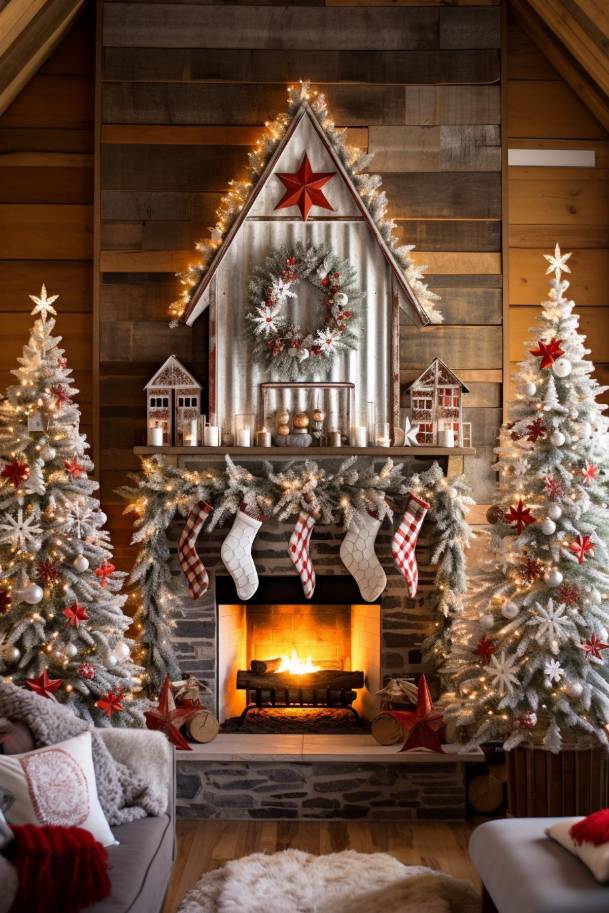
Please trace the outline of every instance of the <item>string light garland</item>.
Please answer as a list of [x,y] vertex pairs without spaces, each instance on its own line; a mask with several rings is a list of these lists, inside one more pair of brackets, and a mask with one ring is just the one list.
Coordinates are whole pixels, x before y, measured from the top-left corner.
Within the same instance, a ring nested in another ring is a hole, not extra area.
[[169,527],[179,517],[187,517],[194,506],[202,501],[214,506],[208,530],[235,515],[242,505],[250,515],[284,521],[304,510],[318,515],[318,524],[349,526],[356,511],[364,509],[391,521],[411,491],[430,504],[428,516],[434,528],[431,562],[436,569],[431,621],[432,633],[423,646],[427,658],[441,663],[450,644],[451,626],[461,610],[461,599],[467,585],[465,552],[472,534],[465,516],[473,503],[464,477],[447,480],[437,463],[422,473],[410,474],[390,459],[380,465],[350,457],[333,473],[309,460],[278,469],[266,462],[258,475],[226,458],[226,467],[196,470],[167,465],[162,456],[142,459],[142,472],[132,476],[134,485],[121,488],[118,493],[128,502],[124,512],[135,515],[133,542],[140,546],[129,582],[138,588],[132,597],[137,606],[135,619],[142,651],[137,658],[145,667],[149,694],[158,694],[167,675],[173,680],[181,676],[171,639],[179,604],[172,581]]
[[229,190],[222,198],[216,214],[216,222],[210,231],[210,236],[197,242],[195,247],[200,256],[182,272],[177,274],[181,284],[181,294],[169,306],[171,325],[176,326],[188,307],[192,295],[235,220],[245,205],[256,182],[266,167],[293,117],[303,103],[307,103],[314,113],[327,141],[343,165],[380,233],[392,252],[413,291],[432,323],[441,323],[443,319],[437,308],[438,296],[430,290],[424,279],[425,267],[417,265],[410,256],[413,246],[401,244],[397,236],[396,221],[387,215],[388,201],[379,175],[363,172],[371,163],[373,156],[347,144],[345,140],[345,130],[337,129],[329,113],[325,96],[312,88],[309,82],[302,81],[298,84],[289,86],[287,110],[265,125],[265,130],[249,153],[247,171],[242,177],[229,182]]

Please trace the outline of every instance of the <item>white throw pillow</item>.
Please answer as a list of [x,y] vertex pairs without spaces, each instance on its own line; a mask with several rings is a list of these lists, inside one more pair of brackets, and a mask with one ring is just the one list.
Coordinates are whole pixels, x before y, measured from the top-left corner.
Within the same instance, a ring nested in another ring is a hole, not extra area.
[[590,870],[596,880],[600,883],[604,884],[609,882],[609,843],[605,843],[598,846],[588,842],[577,845],[570,835],[571,826],[583,820],[582,816],[572,818],[566,818],[546,829],[545,833],[580,859]]
[[57,744],[26,753],[9,756],[0,756],[0,803],[9,824],[18,825],[26,824],[78,826],[90,832],[96,840],[104,846],[117,844],[102,811],[98,797],[92,757],[91,736],[89,731],[78,736]]

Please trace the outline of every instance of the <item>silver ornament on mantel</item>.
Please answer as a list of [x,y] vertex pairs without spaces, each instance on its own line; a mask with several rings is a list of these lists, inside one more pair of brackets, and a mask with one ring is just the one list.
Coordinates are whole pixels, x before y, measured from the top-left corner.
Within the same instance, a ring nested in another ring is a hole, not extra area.
[[72,563],[74,568],[77,572],[82,573],[89,568],[89,562],[87,558],[83,554],[79,554]]

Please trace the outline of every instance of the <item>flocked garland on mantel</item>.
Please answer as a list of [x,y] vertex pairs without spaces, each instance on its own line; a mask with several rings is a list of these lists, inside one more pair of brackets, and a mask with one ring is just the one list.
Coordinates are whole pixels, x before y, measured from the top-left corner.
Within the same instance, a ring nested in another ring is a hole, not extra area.
[[249,154],[247,172],[242,178],[229,182],[230,189],[220,202],[215,226],[210,230],[210,237],[200,240],[195,246],[201,258],[178,275],[182,285],[180,297],[169,305],[171,325],[175,327],[188,306],[193,292],[208,268],[216,251],[223,242],[227,232],[245,204],[252,189],[281,141],[290,121],[303,103],[308,103],[313,111],[326,139],[341,162],[358,192],[372,219],[402,269],[409,284],[425,311],[431,323],[441,323],[444,319],[436,307],[440,297],[432,292],[424,281],[425,266],[418,265],[409,257],[414,245],[402,245],[397,237],[395,220],[387,216],[388,201],[379,174],[362,173],[371,163],[373,155],[346,144],[346,131],[335,126],[328,112],[325,96],[312,89],[308,81],[288,87],[288,109],[266,125],[266,129]]
[[149,691],[157,694],[167,674],[173,679],[181,676],[170,636],[179,610],[179,598],[171,586],[169,527],[178,516],[187,517],[199,503],[210,505],[213,511],[208,530],[243,508],[252,516],[283,521],[305,510],[321,524],[349,527],[356,513],[362,509],[391,520],[413,494],[430,503],[429,516],[437,531],[431,562],[436,568],[433,613],[433,633],[424,646],[427,656],[435,662],[443,661],[453,619],[461,610],[461,598],[467,586],[465,552],[472,533],[465,517],[472,502],[464,476],[447,480],[437,462],[422,473],[408,474],[390,459],[381,466],[352,457],[344,461],[335,473],[327,472],[314,461],[288,463],[277,470],[268,462],[263,463],[260,476],[226,458],[226,467],[196,470],[167,465],[161,456],[142,460],[142,473],[132,476],[135,486],[121,488],[118,493],[129,502],[124,511],[136,514],[133,542],[141,546],[130,579],[141,591],[137,618],[146,655],[142,660],[147,673]]
[[[356,349],[358,338],[355,329],[357,322],[357,304],[361,296],[355,283],[356,269],[346,260],[341,260],[325,245],[304,245],[298,242],[292,251],[285,248],[272,251],[263,265],[255,270],[249,282],[249,309],[245,316],[254,331],[253,357],[273,372],[277,380],[296,381],[327,373],[340,349]],[[310,333],[304,332],[301,327],[290,322],[284,310],[288,298],[297,298],[296,288],[301,279],[309,282],[320,293],[321,325]]]

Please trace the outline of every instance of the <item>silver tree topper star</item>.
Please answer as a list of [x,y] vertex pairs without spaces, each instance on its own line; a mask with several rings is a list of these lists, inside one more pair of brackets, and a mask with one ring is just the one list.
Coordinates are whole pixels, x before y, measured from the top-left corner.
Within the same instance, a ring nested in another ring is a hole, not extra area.
[[30,299],[35,303],[35,307],[30,314],[36,317],[39,313],[43,320],[50,314],[51,315],[56,316],[57,312],[52,306],[54,302],[58,299],[59,295],[48,296],[45,284],[43,284],[39,296],[29,295]]
[[557,280],[560,279],[562,272],[570,273],[571,271],[567,263],[567,262],[572,255],[571,251],[565,254],[561,254],[560,247],[558,243],[556,243],[554,255],[544,255],[544,257],[548,262],[549,265],[546,271],[546,275],[547,275],[553,272]]

